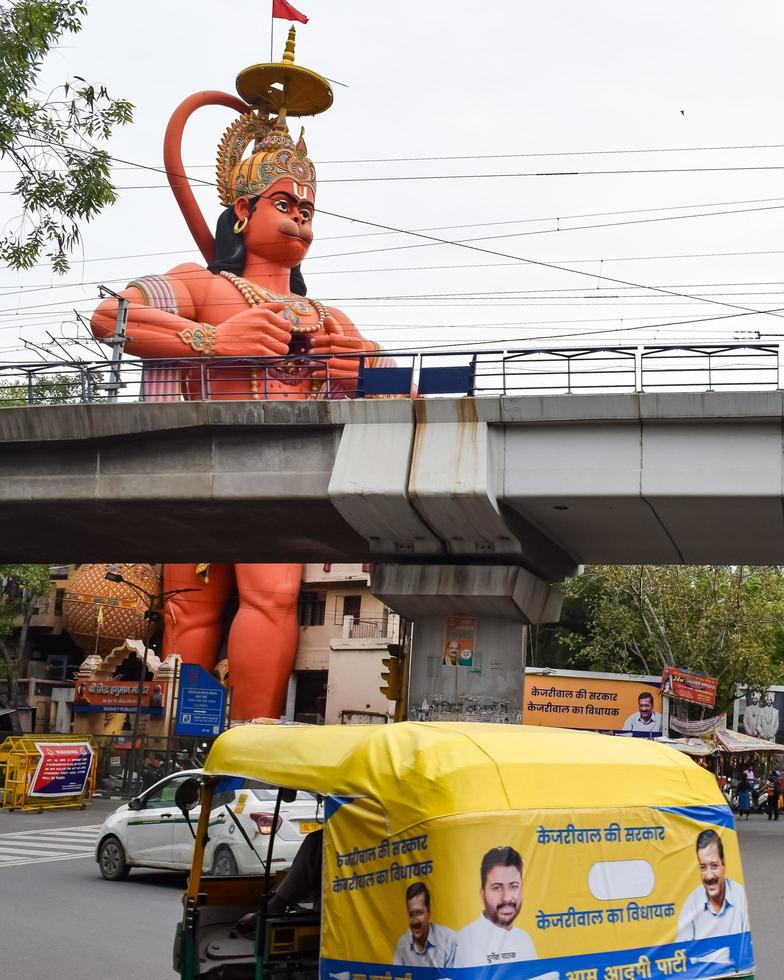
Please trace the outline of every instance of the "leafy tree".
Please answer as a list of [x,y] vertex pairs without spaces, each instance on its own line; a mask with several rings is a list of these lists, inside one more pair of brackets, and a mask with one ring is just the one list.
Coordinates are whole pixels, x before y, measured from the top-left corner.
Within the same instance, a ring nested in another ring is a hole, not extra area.
[[29,268],[36,263],[44,252],[60,274],[69,268],[67,255],[80,240],[79,221],[89,220],[117,198],[110,177],[110,156],[91,141],[109,138],[115,126],[131,122],[133,108],[128,101],[111,99],[104,86],[97,87],[78,76],[46,95],[36,87],[45,56],[65,34],[79,33],[87,8],[84,0],[0,0],[0,158],[14,166],[19,174],[14,190],[23,207],[15,230],[0,239],[0,258],[15,269]]
[[36,609],[37,599],[50,593],[49,565],[0,564],[0,677],[6,681],[10,703],[15,706],[18,696],[17,684],[20,669],[24,664],[29,626]]
[[[23,407],[31,404],[40,405],[75,404],[82,400],[82,387],[80,379],[71,375],[41,375],[32,377],[30,386],[21,382],[0,383],[0,408]],[[92,400],[97,400],[94,395]]]
[[569,650],[571,665],[608,671],[659,674],[666,665],[690,669],[718,678],[717,712],[731,706],[737,685],[762,690],[782,677],[782,627],[784,623],[784,576],[780,568],[740,566],[589,566],[583,575],[565,584],[564,590],[572,609],[582,610],[583,617],[549,636],[550,649]]

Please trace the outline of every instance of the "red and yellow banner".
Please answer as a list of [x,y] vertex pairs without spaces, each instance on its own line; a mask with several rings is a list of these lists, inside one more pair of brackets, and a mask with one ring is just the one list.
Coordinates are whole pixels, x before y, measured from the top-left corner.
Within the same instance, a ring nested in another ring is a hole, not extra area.
[[714,707],[717,690],[717,679],[701,675],[675,667],[665,667],[662,676],[662,692],[674,698],[704,705],[710,707]]

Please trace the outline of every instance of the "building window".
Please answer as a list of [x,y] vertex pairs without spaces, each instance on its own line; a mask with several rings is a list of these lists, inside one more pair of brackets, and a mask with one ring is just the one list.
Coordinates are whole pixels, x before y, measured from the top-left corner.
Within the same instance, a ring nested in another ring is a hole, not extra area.
[[323,724],[326,711],[326,706],[328,675],[327,671],[312,671],[307,670],[296,672],[296,688],[294,712],[294,720],[305,723],[316,724]]
[[351,617],[356,622],[360,619],[362,595],[349,595],[343,597],[343,617]]
[[302,591],[299,596],[298,609],[298,622],[299,626],[319,626],[324,625],[325,619],[326,597],[324,593],[306,591]]
[[55,616],[63,616],[63,602],[66,589],[56,588],[54,611]]

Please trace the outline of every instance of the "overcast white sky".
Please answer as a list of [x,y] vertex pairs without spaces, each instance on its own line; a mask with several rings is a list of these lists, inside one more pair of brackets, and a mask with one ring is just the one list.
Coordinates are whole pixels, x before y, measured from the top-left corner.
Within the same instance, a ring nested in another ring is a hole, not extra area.
[[[780,3],[719,0],[553,0],[537,4],[519,1],[298,0],[311,23],[298,26],[297,61],[337,81],[332,110],[305,123],[310,154],[319,166],[318,207],[346,217],[317,216],[315,244],[304,268],[310,295],[345,309],[366,335],[394,348],[451,344],[512,346],[692,339],[728,339],[782,334],[784,321],[773,314],[734,317],[675,327],[655,325],[740,312],[717,301],[757,310],[784,307],[784,185],[781,54],[784,43],[784,9]],[[67,40],[45,65],[44,88],[78,73],[135,103],[135,123],[118,132],[107,148],[117,157],[159,167],[165,123],[179,102],[195,90],[214,88],[232,92],[238,70],[269,58],[269,0],[133,0],[132,4],[93,0],[83,33]],[[43,266],[24,274],[0,270],[0,360],[28,358],[19,341],[74,334],[72,309],[88,313],[96,305],[96,281],[119,289],[133,277],[199,258],[162,175],[117,166],[120,201],[83,230],[83,248],[64,278]],[[217,141],[233,116],[228,110],[205,109],[191,122],[184,156],[194,176],[210,180]],[[361,220],[458,239],[511,256],[504,258],[362,226]],[[715,303],[687,300],[601,281],[596,274],[714,299]],[[197,191],[211,225],[220,211],[213,188]],[[690,169],[694,172],[589,175],[585,171]],[[591,276],[539,268],[520,258],[566,265]],[[0,220],[16,215],[12,196],[0,195]],[[279,59],[288,23],[276,20],[275,57]],[[14,177],[0,161],[0,190],[10,190]],[[657,219],[719,211],[742,213]]]

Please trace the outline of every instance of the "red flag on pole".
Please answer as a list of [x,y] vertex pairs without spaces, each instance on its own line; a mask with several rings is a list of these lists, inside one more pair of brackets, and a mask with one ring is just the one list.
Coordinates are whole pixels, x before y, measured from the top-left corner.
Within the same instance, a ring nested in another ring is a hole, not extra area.
[[272,18],[282,19],[304,23],[308,23],[308,17],[297,10],[286,0],[272,0]]

